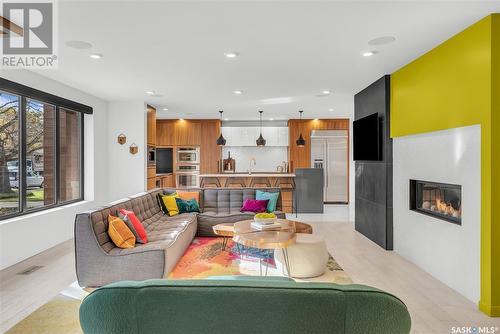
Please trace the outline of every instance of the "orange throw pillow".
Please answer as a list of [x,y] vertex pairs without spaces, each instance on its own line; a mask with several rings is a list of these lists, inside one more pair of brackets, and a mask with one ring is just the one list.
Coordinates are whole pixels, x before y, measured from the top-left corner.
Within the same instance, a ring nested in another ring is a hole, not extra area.
[[134,248],[136,239],[134,235],[123,220],[118,217],[113,216],[109,214],[108,219],[109,226],[108,227],[108,233],[110,237],[116,246],[120,248]]
[[186,200],[195,199],[199,204],[199,199],[200,195],[199,192],[195,191],[190,192],[188,191],[177,191],[179,198]]

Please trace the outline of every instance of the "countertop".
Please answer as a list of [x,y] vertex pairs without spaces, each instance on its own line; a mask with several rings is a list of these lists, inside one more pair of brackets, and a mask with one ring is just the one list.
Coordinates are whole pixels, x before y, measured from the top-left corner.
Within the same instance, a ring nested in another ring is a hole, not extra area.
[[231,173],[209,174],[201,174],[198,176],[203,177],[274,177],[289,178],[294,177],[297,175],[290,173],[276,173],[256,172],[251,173],[253,174],[245,173]]

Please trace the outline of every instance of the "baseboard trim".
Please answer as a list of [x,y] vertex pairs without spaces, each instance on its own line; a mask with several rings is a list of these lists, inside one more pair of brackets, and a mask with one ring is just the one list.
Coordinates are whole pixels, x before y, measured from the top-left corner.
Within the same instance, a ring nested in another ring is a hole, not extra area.
[[478,307],[479,305],[479,310],[491,317],[500,317],[500,306],[487,305],[480,301]]

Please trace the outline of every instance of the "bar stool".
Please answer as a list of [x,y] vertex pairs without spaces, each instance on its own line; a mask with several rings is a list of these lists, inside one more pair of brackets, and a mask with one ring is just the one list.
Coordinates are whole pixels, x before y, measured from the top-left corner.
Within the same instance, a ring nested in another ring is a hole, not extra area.
[[295,189],[295,185],[294,178],[277,178],[276,182],[275,187],[286,189]]
[[252,188],[256,187],[257,188],[262,188],[260,187],[266,188],[264,187],[271,188],[272,186],[270,182],[268,177],[253,177],[251,181],[250,186]]
[[216,177],[203,177],[200,183],[200,188],[220,188],[221,186],[219,179]]
[[241,177],[229,177],[226,179],[225,186],[226,188],[233,187],[239,187],[244,188],[246,187],[246,183],[245,178]]

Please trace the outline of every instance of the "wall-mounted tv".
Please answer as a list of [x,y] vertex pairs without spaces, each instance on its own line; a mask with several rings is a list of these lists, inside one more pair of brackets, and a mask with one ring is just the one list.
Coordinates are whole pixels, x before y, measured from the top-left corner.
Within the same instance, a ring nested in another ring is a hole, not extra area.
[[376,113],[359,119],[353,122],[353,150],[354,160],[377,161],[382,160],[382,156],[380,146],[380,134],[381,129],[378,114]]
[[157,148],[156,151],[156,172],[159,174],[168,173],[172,173],[173,171],[173,149],[171,148]]

